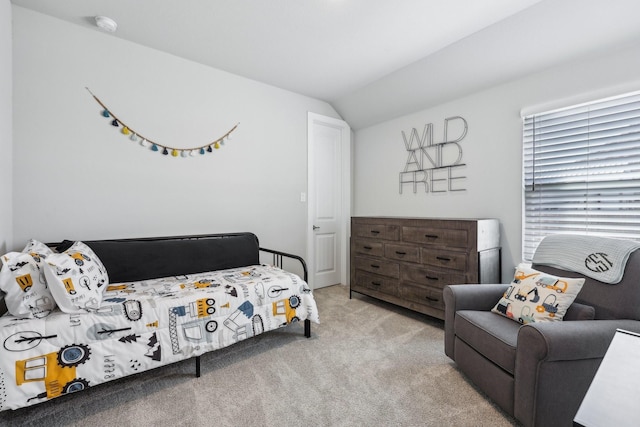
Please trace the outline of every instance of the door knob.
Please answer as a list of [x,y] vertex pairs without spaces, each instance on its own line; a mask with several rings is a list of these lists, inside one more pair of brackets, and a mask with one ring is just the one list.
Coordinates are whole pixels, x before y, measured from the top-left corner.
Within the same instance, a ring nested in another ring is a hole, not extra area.
[[316,230],[320,228],[321,227],[313,225],[313,230]]

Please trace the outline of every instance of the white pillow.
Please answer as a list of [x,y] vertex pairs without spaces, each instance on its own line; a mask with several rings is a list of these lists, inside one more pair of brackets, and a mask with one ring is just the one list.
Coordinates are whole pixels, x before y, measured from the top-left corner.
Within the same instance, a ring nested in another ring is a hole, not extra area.
[[101,305],[103,292],[108,282],[108,274],[102,263],[95,254],[85,243],[77,241],[63,253],[50,255],[46,260],[44,271],[52,294],[61,310],[67,313],[81,313],[98,309]]
[[0,289],[6,293],[5,300],[8,312],[12,315],[18,317],[32,317],[41,318],[47,316],[57,305],[47,285],[43,268],[46,258],[54,253],[47,245],[35,240],[30,240],[22,252],[10,252],[1,257],[3,265],[0,271]]

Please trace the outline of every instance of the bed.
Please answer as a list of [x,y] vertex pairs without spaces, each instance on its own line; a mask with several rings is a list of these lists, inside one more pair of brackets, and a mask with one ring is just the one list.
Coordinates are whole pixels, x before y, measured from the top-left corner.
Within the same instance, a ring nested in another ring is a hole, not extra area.
[[[200,355],[293,323],[304,322],[306,336],[310,335],[310,321],[319,323],[317,307],[306,279],[282,269],[282,257],[298,257],[280,252],[262,249],[273,254],[275,265],[257,262],[258,239],[250,233],[84,242],[94,250],[83,258],[68,251],[77,245],[54,244],[69,258],[68,268],[82,271],[87,276],[91,258],[100,259],[112,278],[100,288],[102,299],[99,305],[87,298],[76,313],[61,311],[61,305],[47,313],[41,310],[31,317],[14,316],[6,312],[0,319],[0,410],[13,409],[31,405],[123,377],[193,357],[196,361],[196,376],[200,375]],[[78,295],[93,284],[79,279],[60,286],[66,294]],[[44,278],[53,288],[50,275],[65,270],[64,265],[54,269],[50,263]],[[156,278],[154,270],[164,274]],[[137,261],[127,266],[133,256]],[[194,263],[194,256],[202,258]],[[128,277],[139,280],[121,280]]]

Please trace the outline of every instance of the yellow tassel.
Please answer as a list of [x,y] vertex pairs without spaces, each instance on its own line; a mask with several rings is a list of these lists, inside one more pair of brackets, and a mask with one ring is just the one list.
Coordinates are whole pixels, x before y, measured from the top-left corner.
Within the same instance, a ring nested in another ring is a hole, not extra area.
[[220,147],[220,145],[217,141],[214,145],[215,150],[216,149],[219,149]]
[[177,157],[178,155],[178,151],[175,149],[173,149],[171,154],[172,154],[173,157]]
[[129,135],[130,133],[129,129],[127,127],[123,127],[122,129],[122,133],[126,135]]

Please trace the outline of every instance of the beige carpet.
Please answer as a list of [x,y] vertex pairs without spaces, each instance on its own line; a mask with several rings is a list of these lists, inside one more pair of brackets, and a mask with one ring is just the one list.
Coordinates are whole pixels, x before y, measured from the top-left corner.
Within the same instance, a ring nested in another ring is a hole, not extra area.
[[82,392],[19,410],[0,412],[0,425],[95,426],[448,426],[512,426],[514,421],[494,405],[461,375],[443,352],[443,325],[441,321],[355,294],[350,300],[348,289],[341,285],[315,291],[322,324],[312,324],[312,339],[304,338],[301,324],[265,334],[202,357],[202,378],[194,378],[194,361],[186,361],[95,387]]

